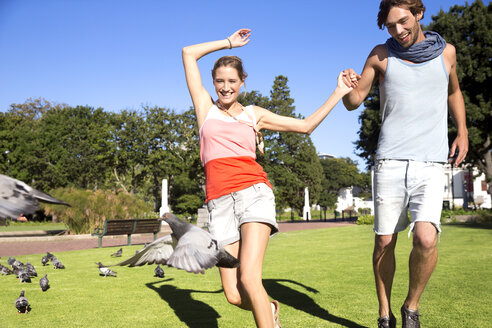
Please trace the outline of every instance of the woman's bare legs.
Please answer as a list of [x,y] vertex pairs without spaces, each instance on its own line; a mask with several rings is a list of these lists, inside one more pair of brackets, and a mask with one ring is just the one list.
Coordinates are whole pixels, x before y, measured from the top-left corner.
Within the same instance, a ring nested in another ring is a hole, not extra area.
[[273,320],[271,304],[268,295],[265,290],[262,283],[262,265],[271,230],[270,226],[266,224],[257,222],[251,222],[241,225],[241,241],[225,247],[231,254],[238,257],[241,263],[239,269],[230,269],[220,268],[222,283],[227,300],[232,304],[247,310],[252,310],[257,327],[273,327]]

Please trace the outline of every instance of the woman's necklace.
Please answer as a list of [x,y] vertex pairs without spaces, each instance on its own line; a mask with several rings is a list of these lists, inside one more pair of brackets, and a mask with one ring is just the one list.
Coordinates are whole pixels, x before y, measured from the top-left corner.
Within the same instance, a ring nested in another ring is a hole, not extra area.
[[245,111],[243,106],[239,103],[237,104],[240,106],[241,112],[245,112],[248,117],[250,121],[250,122],[242,120],[237,118],[241,113],[237,115],[232,115],[229,111],[234,104],[228,109],[227,109],[221,104],[219,100],[216,100],[216,105],[219,109],[238,122],[241,123],[245,124],[253,128],[255,135],[256,143],[258,147],[258,149],[263,156],[264,152],[264,145],[263,138],[261,132],[258,131],[256,127],[256,123],[247,111]]

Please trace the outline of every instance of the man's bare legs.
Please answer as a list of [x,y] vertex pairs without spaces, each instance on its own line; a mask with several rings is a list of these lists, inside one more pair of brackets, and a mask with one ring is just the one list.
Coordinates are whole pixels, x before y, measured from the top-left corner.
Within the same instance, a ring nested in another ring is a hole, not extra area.
[[373,268],[375,277],[376,287],[379,304],[379,313],[380,317],[386,316],[390,316],[391,309],[390,311],[391,302],[390,304],[392,286],[395,270],[395,257],[394,252],[398,235],[397,233],[390,235],[375,235],[375,243],[373,255]]
[[[417,310],[421,295],[437,263],[437,231],[433,224],[429,222],[416,222],[414,227],[413,238],[413,248],[410,255],[409,264],[409,289],[407,297],[404,303],[405,307],[411,310]],[[389,316],[391,311],[391,291],[395,270],[395,257],[394,252],[397,239],[397,234],[391,235],[376,235],[373,257],[373,266],[379,305],[379,311],[380,317]]]
[[271,228],[266,224],[255,222],[246,223],[241,226],[241,241],[225,247],[232,255],[238,257],[241,263],[239,269],[230,269],[220,268],[222,283],[227,300],[232,304],[244,309],[253,311],[253,313],[257,327],[273,327],[273,320],[271,303],[262,283],[262,266],[264,257],[270,234]]
[[437,242],[437,231],[434,225],[429,222],[416,222],[414,227],[413,246],[409,261],[409,289],[407,297],[404,303],[405,307],[411,310],[416,310],[418,309],[420,297],[434,270],[438,259]]

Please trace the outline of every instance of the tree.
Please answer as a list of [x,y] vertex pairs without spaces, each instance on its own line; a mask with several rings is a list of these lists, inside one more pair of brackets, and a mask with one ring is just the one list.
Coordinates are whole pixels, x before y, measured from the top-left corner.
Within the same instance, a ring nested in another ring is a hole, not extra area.
[[12,104],[7,112],[1,114],[0,144],[3,152],[9,149],[8,158],[5,162],[10,162],[9,168],[10,174],[16,178],[27,182],[34,187],[43,190],[52,186],[43,179],[48,163],[46,159],[52,149],[47,143],[41,135],[43,131],[42,124],[42,118],[49,110],[54,109],[60,110],[67,107],[66,105],[52,104],[44,99],[40,98],[33,99],[29,98],[22,104]]
[[[427,26],[422,27],[427,30],[433,30],[441,34],[447,41],[456,47],[457,59],[457,73],[464,99],[467,115],[467,125],[469,132],[470,149],[465,162],[472,164],[485,174],[488,185],[488,192],[492,197],[492,157],[491,153],[492,145],[491,138],[492,114],[490,89],[492,72],[490,61],[492,57],[492,4],[485,6],[482,1],[478,0],[473,3],[462,6],[457,5],[450,8],[449,12],[440,11],[437,16],[432,16],[432,22]],[[361,125],[359,132],[359,140],[355,142],[358,155],[364,158],[369,167],[373,163],[381,121],[379,110],[379,96],[378,89],[374,88],[364,103],[365,108],[359,117]],[[457,134],[454,124],[450,121],[448,135],[451,143]]]
[[370,174],[358,172],[357,163],[349,158],[333,158],[331,159],[324,159],[320,160],[323,169],[322,190],[319,205],[324,208],[334,208],[338,198],[338,194],[341,189],[354,186],[359,186],[365,191],[370,190]]
[[78,107],[51,108],[41,117],[38,138],[45,153],[39,155],[40,165],[44,167],[42,174],[39,178],[50,188],[72,186],[79,188],[96,190],[106,182],[106,171],[110,166],[111,155],[110,148],[109,114],[104,112],[102,108],[94,108],[86,106],[76,106]]
[[374,165],[375,157],[380,129],[381,127],[381,115],[379,110],[380,106],[379,97],[379,88],[373,87],[364,102],[365,109],[361,113],[359,117],[359,122],[361,126],[358,133],[360,139],[355,142],[354,143],[358,152],[355,153],[366,161],[365,162],[368,168]]
[[121,113],[115,114],[111,117],[111,128],[114,157],[112,172],[113,177],[119,187],[126,193],[136,193],[137,189],[144,183],[145,173],[143,168],[146,162],[147,158],[148,140],[146,132],[146,125],[143,117],[136,111],[131,111],[123,110]]

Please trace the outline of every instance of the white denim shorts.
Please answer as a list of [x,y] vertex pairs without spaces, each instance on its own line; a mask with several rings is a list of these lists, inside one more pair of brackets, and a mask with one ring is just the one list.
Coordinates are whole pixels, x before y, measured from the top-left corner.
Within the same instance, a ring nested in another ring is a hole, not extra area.
[[[408,160],[378,160],[374,169],[373,194],[375,214],[374,232],[379,235],[388,235],[405,230],[410,223],[410,233],[413,229],[415,222],[431,222],[440,234],[440,219],[442,207],[444,190],[444,173],[443,164],[434,162],[420,162]],[[411,217],[409,223],[408,216],[408,210]]]
[[221,246],[228,245],[240,240],[240,226],[245,223],[250,222],[260,222],[268,224],[271,228],[271,235],[278,233],[278,225],[276,221],[275,201],[272,189],[264,183],[258,183],[242,190],[225,195],[213,200],[210,200],[207,204],[209,215],[209,231],[214,236]]

